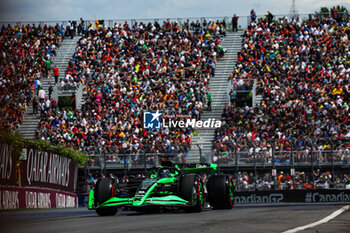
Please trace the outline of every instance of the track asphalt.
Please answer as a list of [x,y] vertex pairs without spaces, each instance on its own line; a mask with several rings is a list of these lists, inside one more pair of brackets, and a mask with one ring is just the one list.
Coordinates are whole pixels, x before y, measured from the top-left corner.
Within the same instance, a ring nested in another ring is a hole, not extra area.
[[[89,211],[85,208],[67,209],[25,210],[0,212],[0,232],[36,232],[46,232],[50,233],[63,232],[75,232],[79,233],[98,232],[179,232],[183,233],[188,232],[194,233],[201,232],[250,232],[281,232],[317,221],[329,215],[346,204],[339,203],[331,204],[278,204],[264,205],[260,204],[252,205],[237,205],[231,210],[205,210],[200,213],[184,213],[183,211],[154,213],[137,213],[133,211],[120,211],[116,216],[103,217],[97,216],[95,211]],[[300,232],[350,232],[350,211],[345,211],[340,215],[328,222]]]

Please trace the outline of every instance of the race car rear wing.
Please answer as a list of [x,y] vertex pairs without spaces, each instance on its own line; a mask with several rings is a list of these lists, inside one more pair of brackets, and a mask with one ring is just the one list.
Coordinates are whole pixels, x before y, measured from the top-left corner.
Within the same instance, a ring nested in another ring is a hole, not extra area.
[[217,169],[217,164],[210,164],[204,163],[201,163],[197,164],[188,164],[187,167],[183,168],[179,168],[182,173],[195,173],[206,172],[210,171],[211,173],[211,175],[213,175],[217,174],[218,170]]

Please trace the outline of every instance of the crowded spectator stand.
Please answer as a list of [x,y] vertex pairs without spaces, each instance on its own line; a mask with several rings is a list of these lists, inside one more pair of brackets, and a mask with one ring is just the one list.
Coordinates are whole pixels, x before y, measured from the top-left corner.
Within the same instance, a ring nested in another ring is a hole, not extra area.
[[[242,108],[235,108],[233,104],[226,107],[222,116],[224,122],[222,128],[217,130],[215,138],[216,144],[231,141],[241,149],[249,149],[248,143],[253,142],[264,148],[271,141],[275,141],[284,149],[291,150],[291,144],[295,145],[294,150],[299,150],[310,137],[316,150],[324,149],[323,139],[340,140],[349,138],[350,134],[349,121],[349,108],[347,102],[349,98],[349,77],[350,73],[349,58],[349,19],[328,17],[316,18],[311,17],[306,21],[283,18],[274,20],[270,18],[260,19],[256,22],[252,20],[246,31],[241,52],[238,54],[237,63],[231,77],[236,86],[243,79],[257,80],[257,93],[263,95],[263,101],[254,108],[249,106]],[[339,145],[343,150],[348,144]]]
[[215,63],[222,54],[219,37],[223,32],[221,26],[224,22],[209,21],[197,28],[183,27],[179,23],[167,21],[162,27],[157,23],[142,24],[142,22],[131,25],[127,22],[108,28],[100,20],[90,25],[78,44],[72,59],[68,65],[65,78],[61,80],[62,84],[83,85],[86,93],[86,98],[81,110],[68,111],[62,110],[58,112],[48,111],[41,121],[37,134],[38,138],[48,140],[55,144],[61,144],[80,149],[88,153],[87,148],[95,148],[99,146],[110,147],[117,153],[127,150],[134,150],[145,145],[153,145],[157,147],[157,151],[164,152],[175,151],[173,145],[181,143],[188,151],[195,128],[166,128],[150,132],[142,127],[143,111],[159,110],[163,112],[166,117],[172,117],[176,119],[199,118],[205,104],[208,91],[208,83],[214,72]]
[[61,26],[35,25],[30,26],[29,24],[20,26],[2,25],[1,30],[0,49],[1,53],[0,70],[0,81],[1,91],[0,98],[1,130],[7,131],[12,130],[17,130],[24,118],[24,113],[28,108],[31,101],[39,92],[42,78],[47,78],[50,73],[52,56],[56,55],[56,51],[63,39],[63,32]]

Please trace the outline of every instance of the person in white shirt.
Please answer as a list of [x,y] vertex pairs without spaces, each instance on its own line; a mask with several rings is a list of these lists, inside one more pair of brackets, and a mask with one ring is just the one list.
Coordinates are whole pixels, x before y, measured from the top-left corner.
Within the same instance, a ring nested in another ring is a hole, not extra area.
[[45,103],[46,107],[46,110],[49,110],[50,108],[50,106],[51,102],[48,98]]
[[39,107],[41,112],[40,116],[43,117],[45,113],[45,103],[44,102],[40,102]]
[[40,101],[43,101],[44,100],[46,96],[46,93],[41,87],[38,94]]

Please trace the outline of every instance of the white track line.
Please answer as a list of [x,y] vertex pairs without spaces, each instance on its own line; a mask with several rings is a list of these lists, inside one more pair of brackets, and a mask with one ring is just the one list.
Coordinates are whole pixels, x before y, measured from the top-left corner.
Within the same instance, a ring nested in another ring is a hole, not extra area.
[[330,215],[316,222],[312,223],[302,226],[292,229],[282,232],[283,233],[293,233],[304,230],[308,228],[310,228],[327,222],[333,219],[339,215],[346,210],[350,208],[350,205],[347,205],[338,210],[334,212]]

